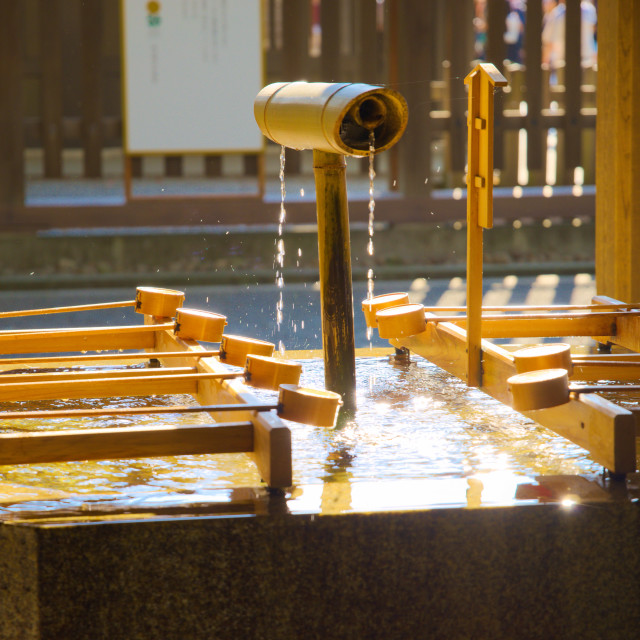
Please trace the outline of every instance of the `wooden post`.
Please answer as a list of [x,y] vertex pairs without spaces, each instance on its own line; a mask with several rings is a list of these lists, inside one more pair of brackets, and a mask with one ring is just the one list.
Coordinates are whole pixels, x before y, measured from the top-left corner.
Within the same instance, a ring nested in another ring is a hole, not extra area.
[[41,94],[41,135],[44,152],[44,175],[48,178],[58,178],[62,176],[62,156],[63,140],[62,117],[62,91],[63,81],[62,58],[62,23],[61,18],[62,6],[60,0],[41,0],[39,4],[40,16],[40,53],[42,69]]
[[22,26],[23,4],[10,0],[0,0],[0,175],[0,222],[5,223],[13,217],[17,209],[21,209],[24,203],[24,173],[23,152],[24,144],[22,126],[22,54]]
[[323,81],[330,82],[337,82],[344,81],[341,74],[340,35],[340,0],[323,0],[321,8],[322,47],[321,52],[321,70]]
[[[471,61],[474,57],[472,52],[473,38],[473,4],[464,0],[449,0],[446,5],[446,21],[447,37],[446,53],[451,63],[450,71],[452,79],[464,76],[468,71]],[[450,94],[449,151],[450,162],[448,178],[451,182],[450,187],[459,187],[463,181],[465,162],[464,146],[465,130],[465,93],[462,84],[454,81],[450,85]]]
[[558,166],[558,184],[573,184],[574,171],[581,163],[582,149],[581,105],[582,97],[581,91],[582,77],[580,40],[581,26],[580,0],[568,0],[566,12],[565,83],[565,112],[564,135],[564,166]]
[[85,2],[81,7],[82,41],[82,118],[83,122],[82,131],[84,154],[84,176],[88,178],[99,178],[102,174],[102,158],[101,154],[103,145],[102,122],[102,39],[103,10],[102,2]]
[[[282,20],[283,60],[282,77],[277,80],[294,81],[303,79],[309,67],[308,43],[310,28],[310,3],[300,2],[300,0],[282,0]],[[286,156],[287,175],[296,175],[301,172],[302,164],[301,151],[288,148]]]
[[525,26],[526,58],[525,74],[526,96],[528,110],[526,122],[527,138],[527,165],[529,176],[529,184],[539,185],[544,183],[544,161],[546,144],[545,139],[546,132],[543,132],[541,125],[542,98],[541,43],[542,13],[542,5],[538,2],[532,2],[527,5],[527,18]]
[[640,6],[637,0],[610,0],[599,4],[598,40],[598,65],[601,72],[598,76],[596,146],[597,151],[596,164],[596,279],[598,293],[620,300],[632,300],[640,295],[640,280],[636,261],[640,251]]
[[400,144],[389,152],[397,155],[397,161],[392,155],[392,175],[397,177],[399,190],[406,196],[414,196],[427,197],[432,189],[429,180],[431,168],[431,139],[429,117],[431,98],[430,86],[432,77],[432,66],[431,35],[434,28],[433,23],[434,9],[431,3],[413,0],[393,0],[390,9],[394,24],[394,42],[397,33],[397,50],[392,46],[392,60],[398,62],[397,75],[393,63],[390,67],[392,86],[394,82],[399,82],[409,107],[410,115],[405,136]]
[[469,85],[468,100],[468,159],[467,182],[467,380],[468,386],[480,387],[482,383],[481,357],[481,348],[483,244],[483,228],[491,228],[493,224],[492,191],[493,185],[493,92],[495,86],[503,86],[507,84],[506,80],[493,64],[486,63],[478,65],[463,81]]
[[356,407],[355,392],[355,350],[350,243],[346,181],[346,161],[343,155],[313,150],[318,223],[319,262],[324,360],[325,366],[325,385],[327,389],[338,393],[342,396],[345,410],[354,411]]

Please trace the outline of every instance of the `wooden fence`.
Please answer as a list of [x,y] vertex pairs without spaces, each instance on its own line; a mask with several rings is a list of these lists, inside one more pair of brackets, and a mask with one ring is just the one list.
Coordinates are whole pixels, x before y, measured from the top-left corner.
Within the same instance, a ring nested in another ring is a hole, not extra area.
[[[266,81],[292,80],[365,82],[396,87],[407,99],[411,116],[404,138],[387,156],[384,176],[395,198],[381,201],[376,209],[379,220],[422,221],[437,201],[438,215],[447,220],[464,216],[459,191],[464,188],[466,141],[466,90],[463,79],[480,57],[497,65],[509,80],[509,87],[496,97],[495,180],[518,196],[520,187],[537,186],[519,199],[517,209],[511,199],[496,199],[496,217],[591,215],[594,207],[593,194],[575,198],[584,185],[595,184],[595,68],[581,66],[581,0],[566,0],[565,65],[553,74],[542,62],[542,2],[529,0],[524,31],[523,62],[506,62],[505,23],[509,6],[504,0],[487,0],[482,15],[475,12],[483,4],[468,0],[265,0],[265,41]],[[107,207],[94,203],[64,209],[48,204],[30,205],[25,196],[32,181],[119,178],[119,169],[107,168],[110,157],[121,158],[122,148],[119,3],[114,0],[0,0],[0,225],[5,229],[45,228],[55,226],[121,226],[125,225],[264,222],[262,201],[254,197],[219,198],[197,203],[185,197],[149,202],[124,201]],[[213,155],[202,158],[202,179],[225,176],[225,157]],[[160,173],[177,178],[186,173],[183,157],[165,157]],[[307,222],[314,219],[312,202],[292,204],[292,219]],[[291,152],[286,159],[289,174],[306,170],[302,152]],[[243,175],[255,175],[259,169],[256,156],[245,156],[240,164]],[[145,176],[145,159],[135,159],[133,177]],[[75,159],[76,168],[69,173],[69,158]],[[364,218],[366,206],[354,214]]]

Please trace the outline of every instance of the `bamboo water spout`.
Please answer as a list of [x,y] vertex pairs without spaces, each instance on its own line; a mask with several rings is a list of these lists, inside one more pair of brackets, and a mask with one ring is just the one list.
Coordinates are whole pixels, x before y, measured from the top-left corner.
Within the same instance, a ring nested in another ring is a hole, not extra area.
[[294,82],[271,84],[259,91],[254,103],[254,115],[263,134],[276,143],[294,149],[313,149],[318,225],[319,263],[321,291],[322,325],[326,388],[341,394],[346,411],[355,410],[355,344],[353,324],[353,303],[345,155],[360,157],[369,155],[372,142],[375,154],[386,150],[398,141],[407,125],[408,111],[404,98],[395,91],[382,87],[352,83],[341,84]]

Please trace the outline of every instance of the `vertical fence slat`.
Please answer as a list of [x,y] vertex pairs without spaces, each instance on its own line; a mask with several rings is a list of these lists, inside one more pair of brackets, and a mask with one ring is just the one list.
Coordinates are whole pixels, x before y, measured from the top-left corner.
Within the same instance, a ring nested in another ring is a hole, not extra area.
[[24,203],[24,170],[23,153],[24,139],[22,121],[23,117],[22,98],[22,4],[13,0],[0,0],[0,88],[0,162],[0,223],[5,224],[10,220],[12,211]]
[[281,17],[279,9],[280,5],[274,0],[267,0],[266,7],[267,26],[268,28],[267,35],[268,47],[265,58],[266,64],[265,74],[267,83],[275,81],[281,78],[282,51],[280,47],[279,28]]
[[291,81],[300,80],[305,74],[309,57],[308,52],[308,40],[310,28],[310,10],[309,3],[298,0],[283,0],[283,71],[285,76],[282,80]]
[[581,133],[581,120],[580,116],[582,72],[581,67],[581,17],[580,0],[566,0],[566,39],[565,61],[566,65],[565,82],[565,157],[564,168],[565,174],[560,182],[572,182],[574,169],[580,165],[582,140]]
[[506,45],[504,39],[505,23],[508,5],[504,0],[488,0],[487,5],[487,27],[486,61],[492,63],[500,70],[506,57]]
[[219,155],[206,155],[204,160],[205,164],[205,175],[208,177],[220,177],[222,174],[222,157]]
[[406,130],[398,146],[399,187],[402,192],[412,197],[429,194],[430,160],[430,139],[429,124],[431,69],[431,51],[429,34],[431,30],[433,9],[432,5],[421,0],[393,0],[392,11],[396,11],[398,27],[398,53],[399,67],[398,72],[399,88],[407,101],[409,110],[409,118]]
[[541,64],[542,58],[541,30],[542,26],[542,7],[541,2],[529,2],[527,8],[527,16],[525,28],[526,65],[525,76],[527,111],[526,129],[527,133],[527,163],[529,174],[529,184],[540,185],[543,181],[543,160],[544,156],[543,133],[541,124],[542,98],[541,94],[542,80]]
[[[309,59],[308,50],[308,39],[310,28],[310,3],[297,0],[283,0],[283,81],[290,81],[300,80],[304,77]],[[301,163],[301,156],[300,152],[288,149],[286,155],[287,173],[294,174],[300,173]]]
[[168,177],[181,177],[183,174],[183,160],[182,156],[178,155],[170,155],[164,157],[165,175]]
[[371,84],[377,84],[379,80],[378,55],[378,39],[376,19],[376,12],[377,4],[376,0],[364,0],[360,6],[360,13],[358,23],[359,35],[358,39],[360,44],[359,57],[360,68],[359,71],[360,81]]
[[[377,4],[376,0],[365,0],[359,4],[359,13],[357,16],[357,24],[359,49],[356,54],[358,58],[359,66],[356,80],[370,84],[379,84],[378,55],[377,51],[378,47],[376,17],[376,10]],[[367,162],[360,162],[360,172],[367,175],[369,171],[369,166]]]
[[[487,62],[491,62],[504,74],[504,63],[506,56],[506,45],[504,40],[505,22],[507,11],[507,3],[502,0],[489,0],[487,4],[488,32],[486,55]],[[503,109],[502,90],[499,90],[494,111],[494,167],[500,169],[504,167],[504,148]]]
[[44,176],[50,178],[62,177],[62,136],[62,53],[61,0],[40,0],[39,7],[40,25],[40,51],[42,75],[41,80],[41,131],[44,156]]
[[92,178],[100,177],[102,173],[102,158],[101,154],[103,141],[102,126],[102,0],[94,0],[81,5],[82,16],[82,133],[84,153],[84,176]]
[[474,57],[472,53],[473,35],[473,3],[462,0],[450,0],[447,4],[445,29],[447,33],[448,40],[446,48],[448,58],[451,62],[451,116],[449,124],[450,140],[450,174],[451,186],[458,187],[463,185],[463,176],[465,167],[467,134],[466,115],[467,100],[465,86],[463,81],[470,69],[470,62]]
[[322,38],[321,61],[321,73],[324,82],[333,82],[342,81],[343,79],[340,67],[340,0],[322,0],[321,7],[321,28]]

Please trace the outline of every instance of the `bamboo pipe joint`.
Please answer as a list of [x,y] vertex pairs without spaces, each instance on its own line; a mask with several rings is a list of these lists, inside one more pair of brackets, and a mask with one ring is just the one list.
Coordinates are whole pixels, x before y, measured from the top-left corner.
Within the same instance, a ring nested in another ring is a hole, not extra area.
[[352,156],[365,156],[369,154],[371,132],[374,137],[374,148],[376,153],[385,150],[397,142],[406,128],[408,116],[408,108],[405,99],[397,92],[388,88],[357,83],[309,83],[308,82],[274,83],[263,88],[258,94],[254,102],[254,114],[258,125],[265,136],[278,144],[295,149],[309,149]]

